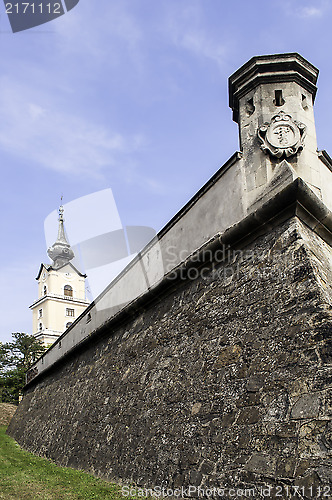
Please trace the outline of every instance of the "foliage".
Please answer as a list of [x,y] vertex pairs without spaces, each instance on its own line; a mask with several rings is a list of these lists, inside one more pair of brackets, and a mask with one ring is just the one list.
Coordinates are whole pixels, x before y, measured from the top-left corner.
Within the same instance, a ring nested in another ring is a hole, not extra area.
[[96,478],[86,473],[68,468],[59,467],[50,461],[33,455],[21,449],[16,442],[5,433],[6,427],[0,427],[0,498],[6,500],[18,499],[23,500],[35,500],[39,498],[45,500],[72,500],[76,499],[81,500],[124,500],[132,497],[123,497],[119,486]]
[[18,404],[20,394],[25,384],[25,372],[31,367],[34,362],[46,349],[43,344],[32,336],[22,333],[17,332],[12,334],[14,341],[0,344],[0,402]]

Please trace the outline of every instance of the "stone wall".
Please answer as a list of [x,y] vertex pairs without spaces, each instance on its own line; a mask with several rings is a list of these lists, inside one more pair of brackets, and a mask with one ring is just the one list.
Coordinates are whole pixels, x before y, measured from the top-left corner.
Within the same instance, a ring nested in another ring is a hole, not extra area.
[[315,497],[309,487],[331,484],[332,400],[332,314],[331,309],[332,249],[296,218],[292,218],[235,254],[227,264],[214,264],[209,271],[204,264],[197,279],[180,281],[156,302],[114,330],[107,327],[94,342],[70,358],[65,359],[37,383],[29,387],[9,428],[9,433],[26,449],[54,460],[59,464],[86,470],[109,479],[151,487],[156,485],[174,487],[193,485],[235,487],[298,485],[309,499]]

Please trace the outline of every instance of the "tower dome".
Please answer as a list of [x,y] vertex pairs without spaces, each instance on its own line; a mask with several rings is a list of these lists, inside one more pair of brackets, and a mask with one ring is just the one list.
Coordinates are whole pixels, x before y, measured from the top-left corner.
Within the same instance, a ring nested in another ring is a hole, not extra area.
[[62,204],[59,209],[59,226],[57,239],[55,243],[49,248],[47,252],[49,257],[53,260],[53,268],[58,269],[66,264],[73,259],[75,255],[68,242],[66,238],[64,226],[64,216],[63,218],[64,209]]

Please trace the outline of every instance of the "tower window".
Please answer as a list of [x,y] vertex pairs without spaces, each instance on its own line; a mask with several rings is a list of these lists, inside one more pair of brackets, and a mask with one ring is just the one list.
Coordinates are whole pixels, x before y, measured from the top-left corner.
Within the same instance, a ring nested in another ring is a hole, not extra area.
[[247,116],[251,116],[254,113],[255,109],[253,98],[249,98],[251,99],[247,100],[246,106],[246,110]]
[[308,109],[308,105],[307,98],[306,96],[302,94],[302,106],[304,110]]
[[65,296],[69,296],[72,297],[73,295],[73,288],[69,285],[65,285],[64,288],[64,294]]
[[282,94],[282,90],[275,90],[275,95],[274,104],[277,106],[283,106],[285,104],[285,100],[283,98]]
[[44,295],[47,295],[47,287],[45,284],[43,290]]
[[69,316],[74,317],[75,313],[74,315],[74,309],[66,308],[66,316]]
[[43,327],[42,323],[39,323],[39,331],[42,331]]
[[43,309],[41,309],[43,308],[39,309],[38,313],[38,317],[41,318],[43,315]]
[[73,322],[70,322],[66,323],[66,329],[69,328],[70,325],[71,327],[72,323]]

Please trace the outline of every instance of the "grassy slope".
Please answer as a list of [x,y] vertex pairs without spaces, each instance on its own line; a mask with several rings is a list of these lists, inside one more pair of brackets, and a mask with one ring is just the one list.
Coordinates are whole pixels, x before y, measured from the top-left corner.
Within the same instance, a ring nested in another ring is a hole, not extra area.
[[9,500],[33,500],[40,499],[44,500],[79,499],[85,500],[96,499],[102,499],[123,500],[119,487],[115,485],[95,478],[85,473],[66,468],[59,467],[49,461],[33,455],[21,449],[14,440],[5,434],[6,427],[0,426],[0,499]]

